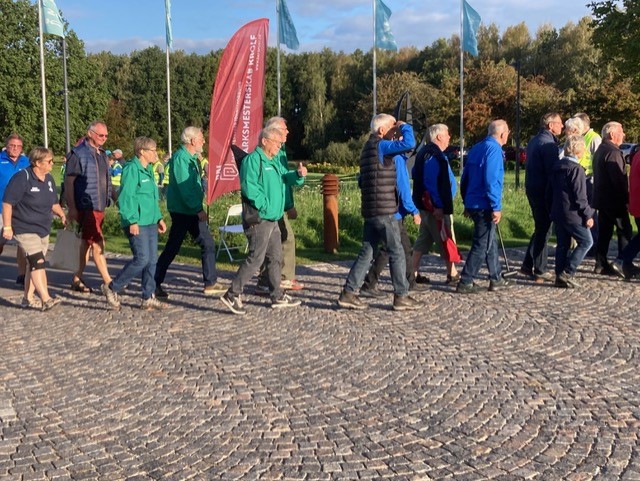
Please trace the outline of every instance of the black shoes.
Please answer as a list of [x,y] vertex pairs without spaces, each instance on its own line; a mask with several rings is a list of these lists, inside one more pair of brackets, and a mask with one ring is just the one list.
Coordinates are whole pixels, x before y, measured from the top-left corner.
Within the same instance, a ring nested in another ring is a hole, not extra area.
[[460,282],[459,282],[456,288],[456,292],[462,294],[471,294],[479,292],[483,289],[475,283],[467,284]]
[[242,315],[246,314],[246,310],[243,305],[239,294],[238,296],[232,294],[229,289],[225,294],[220,297],[221,302],[226,305],[233,314]]
[[169,294],[165,291],[163,289],[160,285],[157,285],[155,291],[155,297],[159,299],[167,299],[169,298]]
[[580,288],[581,286],[572,276],[564,272],[562,272],[556,277],[554,286],[561,288],[570,288],[568,289]]
[[514,284],[514,282],[508,280],[503,277],[499,278],[501,279],[495,281],[493,280],[490,281],[489,289],[488,290],[492,292],[493,292],[506,289],[512,287]]

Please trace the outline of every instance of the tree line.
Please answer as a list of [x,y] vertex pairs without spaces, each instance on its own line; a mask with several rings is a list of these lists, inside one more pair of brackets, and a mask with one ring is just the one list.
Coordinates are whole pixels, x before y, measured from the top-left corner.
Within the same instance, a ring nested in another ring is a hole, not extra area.
[[[523,21],[500,32],[496,24],[481,25],[478,35],[479,57],[465,56],[465,142],[469,144],[484,136],[489,120],[502,117],[514,128],[516,113],[516,82],[519,69],[521,78],[521,138],[523,143],[537,131],[541,115],[553,109],[567,116],[579,111],[588,112],[596,129],[611,119],[623,122],[628,139],[640,138],[640,123],[636,111],[640,93],[639,82],[620,65],[618,58],[604,55],[600,24],[607,24],[601,17],[597,22],[585,17],[576,24],[571,22],[559,29],[543,24],[533,35]],[[284,53],[281,58],[283,116],[288,120],[291,133],[288,144],[291,158],[341,163],[354,162],[361,145],[360,139],[368,130],[372,106],[372,52],[357,50],[349,54],[326,49],[318,52]],[[67,24],[67,46],[71,136],[72,142],[84,134],[87,125],[96,118],[104,119],[111,131],[107,148],[119,148],[132,155],[132,140],[140,134],[154,138],[162,148],[167,146],[166,55],[158,46],[119,55],[107,52],[87,55],[82,41]],[[378,111],[391,112],[402,93],[410,90],[417,124],[447,123],[455,143],[459,140],[459,37],[455,35],[448,39],[442,38],[421,50],[409,46],[397,52],[377,52]],[[0,134],[4,137],[12,131],[20,132],[28,146],[43,143],[37,8],[27,0],[0,0],[0,12],[3,19],[3,55],[0,60]],[[208,128],[212,89],[222,49],[203,55],[174,51],[170,55],[173,140],[177,138],[187,124]],[[62,154],[65,144],[61,39],[46,36],[45,59],[50,147]],[[277,114],[276,49],[268,48],[264,113],[266,118]]]

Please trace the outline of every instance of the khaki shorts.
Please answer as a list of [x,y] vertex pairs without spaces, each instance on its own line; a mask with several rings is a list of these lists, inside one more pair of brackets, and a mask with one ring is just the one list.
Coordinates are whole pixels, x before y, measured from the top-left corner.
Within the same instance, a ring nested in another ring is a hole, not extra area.
[[[418,251],[424,254],[429,253],[434,243],[438,253],[442,256],[444,255],[442,242],[440,240],[440,234],[435,216],[431,213],[420,209],[421,221],[419,229],[419,233],[413,247],[414,251]],[[455,240],[455,236],[453,228],[453,215],[445,215],[444,218],[445,224],[449,229],[454,240]]]
[[41,237],[36,234],[27,233],[25,234],[18,234],[14,235],[15,238],[19,246],[23,249],[27,256],[35,254],[41,252],[46,256],[48,250],[49,242],[49,236]]

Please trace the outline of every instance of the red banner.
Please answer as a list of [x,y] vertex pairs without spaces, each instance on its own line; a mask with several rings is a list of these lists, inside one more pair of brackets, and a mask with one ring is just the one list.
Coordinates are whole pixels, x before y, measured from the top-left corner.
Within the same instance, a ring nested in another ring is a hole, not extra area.
[[211,202],[222,194],[240,189],[238,171],[231,149],[231,144],[236,145],[246,152],[251,152],[257,144],[258,136],[263,124],[263,106],[265,82],[265,66],[268,31],[268,19],[258,19],[245,25],[235,33],[224,50],[216,77],[211,108],[209,132],[209,154],[207,203]]

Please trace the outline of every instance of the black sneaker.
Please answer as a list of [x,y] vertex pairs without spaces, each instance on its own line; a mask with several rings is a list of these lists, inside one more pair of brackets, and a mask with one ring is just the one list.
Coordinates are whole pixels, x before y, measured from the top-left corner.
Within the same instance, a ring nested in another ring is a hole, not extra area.
[[161,286],[162,285],[157,285],[155,289],[155,297],[159,299],[167,299],[169,298],[169,294],[165,291],[163,289]]
[[[600,274],[622,278],[626,278],[621,268],[614,262],[611,263],[608,263],[601,268]],[[599,273],[595,271],[595,269],[594,272]]]
[[422,303],[411,297],[407,295],[403,296],[394,295],[393,309],[400,311],[412,310],[416,310],[422,307]]
[[416,274],[415,278],[415,282],[418,284],[430,284],[430,280],[429,278],[425,276],[420,274]]
[[567,288],[569,289],[578,288],[582,287],[573,279],[573,277],[564,272],[562,272],[556,277],[554,286],[561,288]]
[[287,294],[283,294],[280,298],[272,301],[271,308],[279,308],[296,307],[301,305],[301,301],[293,298]]
[[488,290],[492,292],[500,290],[503,290],[513,286],[514,284],[513,282],[508,280],[503,277],[500,278],[500,279],[496,281],[492,280],[490,281],[490,285]]
[[360,300],[358,296],[354,293],[343,290],[340,295],[337,301],[339,306],[345,308],[362,310],[368,307],[367,304]]
[[476,284],[474,283],[468,284],[462,283],[464,282],[459,282],[456,288],[456,292],[458,293],[465,294],[471,294],[479,292],[482,288]]
[[229,309],[229,310],[235,314],[242,315],[246,314],[246,310],[244,308],[239,294],[238,296],[233,295],[229,289],[224,295],[219,298]]
[[622,271],[626,280],[629,280],[634,279],[640,277],[640,269],[639,267],[634,265],[635,264],[623,264],[622,267]]
[[386,293],[380,290],[376,287],[371,287],[373,288],[361,288],[359,292],[359,295],[363,297],[372,298],[382,298],[386,297]]

